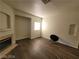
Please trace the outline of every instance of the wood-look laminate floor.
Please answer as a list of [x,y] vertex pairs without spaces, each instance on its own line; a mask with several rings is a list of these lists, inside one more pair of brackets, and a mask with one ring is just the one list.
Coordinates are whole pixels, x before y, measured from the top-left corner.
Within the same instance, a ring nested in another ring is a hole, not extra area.
[[79,49],[77,49],[70,47],[64,45],[59,43],[55,43],[52,41],[47,40],[47,39],[40,38],[38,39],[32,39],[34,40],[26,39],[18,41],[18,47],[14,49],[10,54],[9,52],[9,55],[13,55],[16,57],[12,59],[79,59]]

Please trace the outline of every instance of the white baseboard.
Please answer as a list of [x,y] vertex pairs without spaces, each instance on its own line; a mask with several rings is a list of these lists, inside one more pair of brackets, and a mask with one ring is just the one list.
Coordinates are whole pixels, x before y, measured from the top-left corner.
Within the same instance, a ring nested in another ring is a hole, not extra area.
[[[65,45],[75,48],[78,48],[78,46],[70,43],[63,40],[59,39],[60,40],[56,42],[58,42]],[[43,38],[50,40],[51,40],[51,39],[44,37]]]
[[29,37],[23,37],[21,38],[16,38],[16,40],[21,40]]

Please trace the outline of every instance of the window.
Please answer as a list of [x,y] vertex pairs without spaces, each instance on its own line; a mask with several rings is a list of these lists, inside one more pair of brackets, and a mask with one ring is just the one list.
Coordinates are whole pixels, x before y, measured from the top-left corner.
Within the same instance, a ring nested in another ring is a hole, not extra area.
[[40,30],[40,22],[34,22],[34,30]]

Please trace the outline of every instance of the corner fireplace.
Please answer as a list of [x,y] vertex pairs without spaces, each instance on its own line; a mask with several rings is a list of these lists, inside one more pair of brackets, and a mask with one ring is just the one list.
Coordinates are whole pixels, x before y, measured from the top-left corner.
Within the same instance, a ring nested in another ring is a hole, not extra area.
[[0,52],[6,48],[11,45],[12,41],[11,43],[11,37],[7,37],[9,38],[6,38],[2,40],[0,40]]

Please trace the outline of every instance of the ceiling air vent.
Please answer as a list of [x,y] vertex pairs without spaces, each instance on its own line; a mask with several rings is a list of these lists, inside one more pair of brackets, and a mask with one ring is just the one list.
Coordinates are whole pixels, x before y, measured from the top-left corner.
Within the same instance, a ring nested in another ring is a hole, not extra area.
[[43,3],[46,4],[51,1],[49,0],[42,0]]

